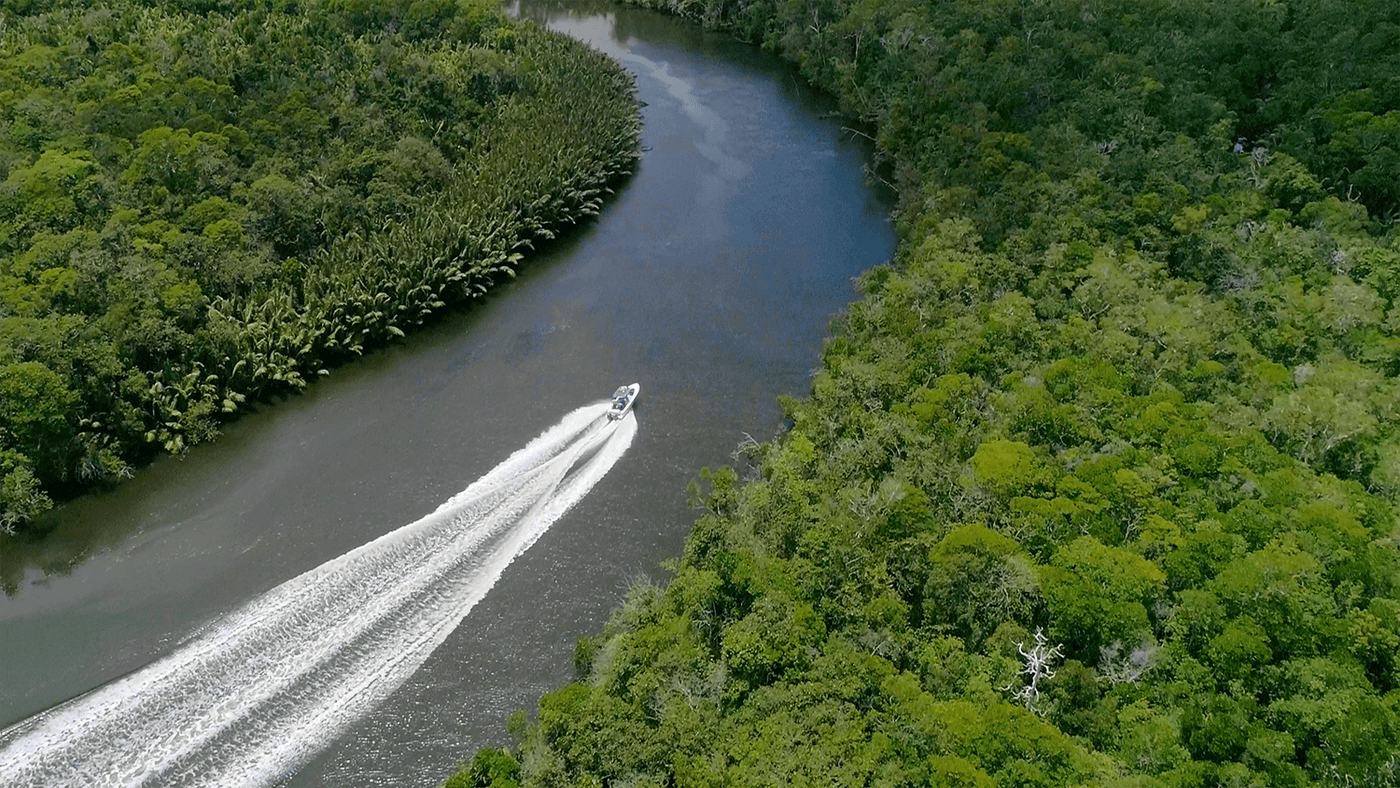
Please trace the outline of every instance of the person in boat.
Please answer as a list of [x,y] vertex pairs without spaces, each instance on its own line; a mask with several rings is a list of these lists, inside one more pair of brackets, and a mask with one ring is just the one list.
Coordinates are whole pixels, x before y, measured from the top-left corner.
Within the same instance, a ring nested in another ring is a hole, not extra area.
[[611,402],[611,406],[609,414],[609,418],[616,420],[621,418],[628,412],[630,404],[637,392],[637,388],[634,383],[633,385],[619,387],[610,398]]

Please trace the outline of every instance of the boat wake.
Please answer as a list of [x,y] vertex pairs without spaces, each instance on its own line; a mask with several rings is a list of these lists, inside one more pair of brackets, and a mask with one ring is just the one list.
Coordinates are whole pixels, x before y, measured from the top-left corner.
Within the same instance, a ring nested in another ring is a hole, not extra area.
[[629,447],[636,432],[636,418],[608,420],[606,403],[578,409],[430,514],[294,578],[202,628],[173,653],[139,671],[0,731],[0,786],[263,786],[275,783],[308,760],[404,682],[496,583],[506,567],[600,480]]

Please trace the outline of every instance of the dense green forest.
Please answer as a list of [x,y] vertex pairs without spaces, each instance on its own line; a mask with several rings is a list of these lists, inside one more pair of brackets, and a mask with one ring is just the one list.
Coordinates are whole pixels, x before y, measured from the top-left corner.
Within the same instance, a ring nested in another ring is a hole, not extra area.
[[503,16],[486,0],[105,0],[94,3],[4,0],[0,4],[0,534],[10,533],[52,505],[53,499],[123,475],[161,450],[177,452],[209,438],[246,403],[300,388],[335,363],[395,338],[445,306],[478,297],[519,262],[523,250],[597,210],[609,184],[628,172],[638,154],[639,113],[631,80],[619,66],[581,45]]
[[1400,413],[1400,248],[1400,3],[1359,0],[703,0],[656,4],[782,53],[874,131],[884,176],[898,189],[902,244],[896,261],[862,276],[863,297],[833,329],[809,398],[783,402],[791,429],[747,453],[741,468],[702,472],[692,495],[701,512],[668,584],[636,586],[602,633],[579,641],[576,682],[544,697],[535,713],[512,719],[513,747],[479,751],[448,786],[1134,786],[1394,786],[1400,783]]

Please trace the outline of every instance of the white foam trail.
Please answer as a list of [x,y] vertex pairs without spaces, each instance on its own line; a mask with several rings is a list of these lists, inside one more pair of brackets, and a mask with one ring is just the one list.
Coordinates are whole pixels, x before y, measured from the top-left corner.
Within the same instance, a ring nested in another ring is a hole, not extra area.
[[605,419],[606,404],[578,409],[427,516],[296,577],[204,627],[170,655],[130,675],[0,732],[0,786],[266,786],[305,762],[404,682],[493,586],[508,565],[597,483],[629,447],[637,429],[634,416],[616,422]]

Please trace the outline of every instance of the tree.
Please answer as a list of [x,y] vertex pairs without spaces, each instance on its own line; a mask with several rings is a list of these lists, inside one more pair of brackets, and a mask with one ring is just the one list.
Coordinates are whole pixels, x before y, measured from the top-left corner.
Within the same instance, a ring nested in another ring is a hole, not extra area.
[[1166,576],[1153,564],[1142,557],[1122,549],[1104,545],[1091,536],[1082,536],[1060,548],[1041,572],[1041,583],[1050,617],[1051,633],[1066,642],[1069,654],[1086,662],[1095,662],[1102,647],[1114,642],[1135,643],[1152,637],[1153,630],[1147,608],[1163,590]]
[[0,188],[0,220],[13,228],[21,238],[45,231],[61,233],[78,226],[88,214],[97,211],[104,198],[104,189],[93,154],[86,150],[74,150],[55,145],[47,148],[29,165],[12,169]]
[[1015,541],[980,525],[970,525],[953,530],[933,548],[928,563],[928,577],[924,589],[923,602],[926,621],[947,625],[972,647],[977,649],[988,635],[1006,620],[1027,624],[1039,598],[1036,568]]
[[[65,479],[69,471],[68,460],[74,450],[74,425],[69,418],[76,397],[58,375],[39,362],[29,361],[0,367],[0,437],[28,461],[12,461],[16,472],[27,465],[41,482],[51,483]],[[16,489],[27,487],[28,483],[22,473],[15,478]]]

